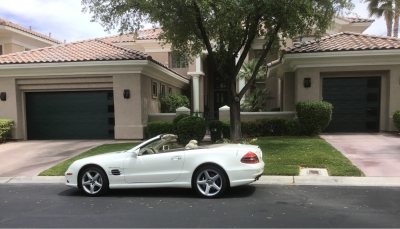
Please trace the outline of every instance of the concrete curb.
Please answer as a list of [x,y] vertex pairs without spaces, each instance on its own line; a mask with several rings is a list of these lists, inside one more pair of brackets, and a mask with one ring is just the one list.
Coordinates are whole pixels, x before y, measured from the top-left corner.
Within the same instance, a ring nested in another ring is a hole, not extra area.
[[[263,176],[257,181],[252,184],[259,185],[315,185],[338,186],[377,186],[396,187],[400,187],[400,177],[342,177],[328,176],[330,177],[322,176]],[[49,183],[58,184],[64,184],[65,180],[64,176],[36,176],[32,177],[22,176],[18,176],[14,177],[0,177],[0,184],[51,184]]]
[[353,177],[323,176],[262,176],[255,184],[263,185],[267,184],[284,185],[316,185],[339,186],[379,186],[396,187],[400,187],[400,177]]

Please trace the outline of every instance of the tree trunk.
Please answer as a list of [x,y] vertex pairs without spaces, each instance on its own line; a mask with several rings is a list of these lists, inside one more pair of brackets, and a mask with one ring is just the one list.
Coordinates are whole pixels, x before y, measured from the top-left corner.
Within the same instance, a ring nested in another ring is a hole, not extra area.
[[237,101],[233,99],[231,103],[230,101],[230,134],[231,140],[232,142],[236,142],[240,141],[242,137],[241,134],[241,129],[240,110],[240,101],[241,100]]
[[385,18],[387,29],[387,36],[390,37],[392,36],[393,20],[393,19],[392,3],[393,3],[392,1],[388,1],[387,4],[388,9],[385,10]]
[[397,38],[398,37],[399,23],[399,18],[400,14],[399,9],[400,11],[400,0],[395,0],[395,4],[394,8],[395,12],[394,18],[393,35],[393,36]]

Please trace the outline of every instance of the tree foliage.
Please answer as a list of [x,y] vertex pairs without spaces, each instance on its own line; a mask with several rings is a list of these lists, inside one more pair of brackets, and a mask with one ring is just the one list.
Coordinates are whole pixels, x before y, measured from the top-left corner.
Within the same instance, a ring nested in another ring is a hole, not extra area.
[[177,94],[173,93],[168,93],[170,94],[160,94],[159,101],[160,99],[161,112],[164,113],[172,113],[176,112],[176,109],[180,107],[185,107],[189,108],[190,107],[190,103],[188,98],[184,95]]
[[379,18],[383,16],[385,20],[387,29],[387,36],[392,36],[392,31],[394,37],[398,37],[399,22],[400,10],[400,0],[364,0],[367,4],[367,9],[369,13],[369,17],[375,16]]
[[[281,41],[287,38],[304,35],[313,34],[317,37],[323,35],[332,24],[333,16],[352,6],[351,0],[82,0],[83,10],[93,13],[93,21],[98,21],[107,30],[118,28],[120,33],[136,31],[145,23],[151,23],[156,26],[161,26],[163,31],[159,38],[164,42],[172,44],[172,51],[181,56],[188,55],[193,58],[206,50],[210,59],[226,82],[227,87],[228,105],[230,106],[231,140],[235,141],[240,140],[240,100],[248,89],[255,78],[260,67],[265,64],[264,60],[270,50],[279,47]],[[255,39],[261,39],[264,44],[264,51],[260,58],[250,79],[240,92],[236,91],[236,78],[247,56],[252,44]]]

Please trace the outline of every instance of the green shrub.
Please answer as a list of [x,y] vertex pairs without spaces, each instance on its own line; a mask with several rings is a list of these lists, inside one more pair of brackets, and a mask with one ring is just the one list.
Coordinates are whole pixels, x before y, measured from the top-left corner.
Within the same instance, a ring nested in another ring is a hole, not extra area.
[[262,132],[258,134],[261,136],[281,136],[285,135],[286,131],[286,124],[287,120],[282,118],[266,118],[258,121],[261,124],[258,124],[256,128],[260,131]]
[[163,113],[167,113],[172,112],[172,113],[176,112],[176,109],[183,106],[186,107],[190,107],[190,103],[188,97],[187,97],[184,95],[183,95],[171,93],[169,94],[161,94],[159,98],[161,106],[161,112]]
[[208,123],[209,128],[211,137],[211,141],[214,142],[221,139],[222,133],[222,122],[218,120],[213,120]]
[[13,120],[5,119],[0,119],[0,142],[4,142],[6,139],[11,138],[11,128],[14,124],[14,122]]
[[226,139],[230,139],[230,122],[228,121],[222,121],[221,123],[222,129],[221,127],[223,138]]
[[147,124],[147,130],[148,138],[151,138],[156,136],[160,134],[170,133],[170,134],[174,132],[174,127],[172,122],[156,121],[155,121]]
[[181,114],[179,115],[173,119],[173,131],[174,129],[173,133],[176,134],[178,133],[177,125],[180,120],[184,118],[190,116],[186,114]]
[[300,134],[300,126],[298,121],[291,121],[287,120],[285,124],[286,126],[285,135],[288,136],[299,136]]
[[326,128],[331,120],[332,116],[332,108],[333,110],[332,104],[324,101],[319,102],[315,101],[302,101],[296,103],[296,111],[300,126],[302,132],[307,135],[315,135],[319,133]]
[[204,119],[199,117],[191,116],[187,116],[189,117],[185,117],[178,122],[177,125],[178,132],[177,133],[178,137],[178,141],[181,145],[185,145],[189,143],[190,140],[196,140],[200,143],[203,139],[205,135],[206,131],[206,128]]
[[399,109],[395,111],[393,115],[393,120],[394,124],[399,131],[400,131],[400,109]]

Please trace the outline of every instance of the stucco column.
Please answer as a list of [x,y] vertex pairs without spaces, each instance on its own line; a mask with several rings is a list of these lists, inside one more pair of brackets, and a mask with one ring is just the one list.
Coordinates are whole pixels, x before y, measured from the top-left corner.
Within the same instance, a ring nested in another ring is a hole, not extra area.
[[200,97],[199,92],[200,94],[199,79],[199,75],[192,75],[192,97],[193,107],[193,111],[199,111]]
[[230,121],[230,107],[228,106],[224,106],[220,108],[219,109],[219,121]]

